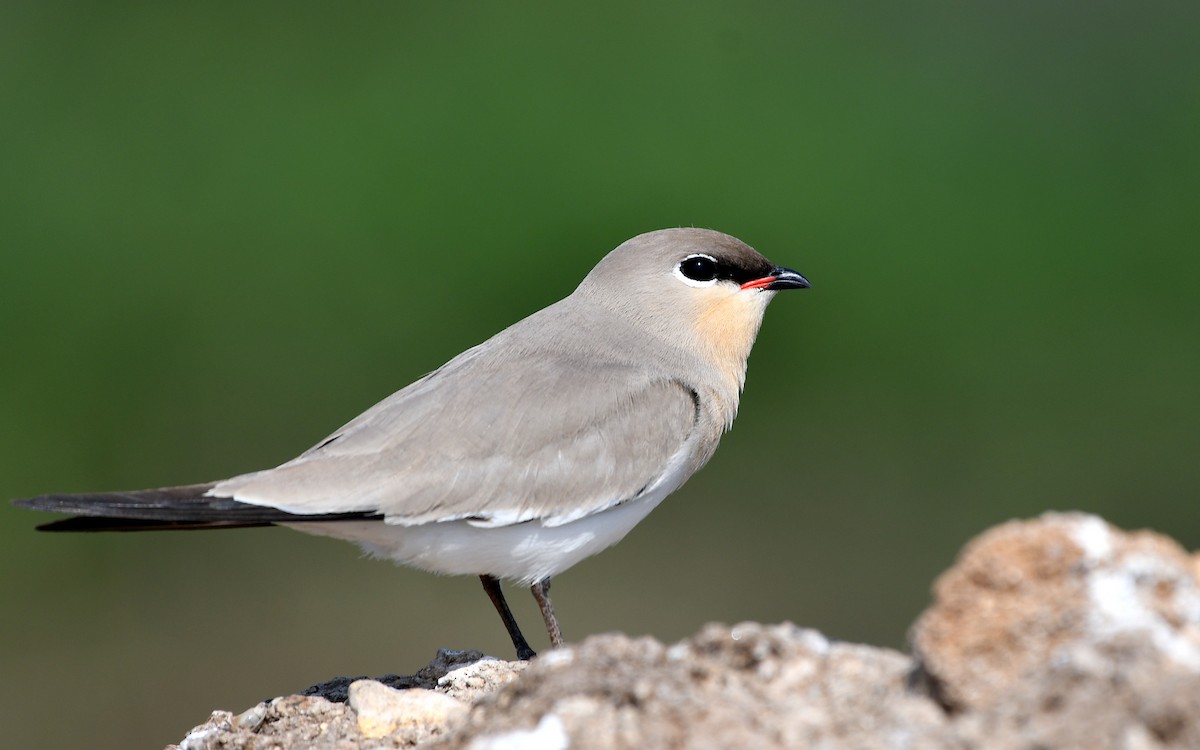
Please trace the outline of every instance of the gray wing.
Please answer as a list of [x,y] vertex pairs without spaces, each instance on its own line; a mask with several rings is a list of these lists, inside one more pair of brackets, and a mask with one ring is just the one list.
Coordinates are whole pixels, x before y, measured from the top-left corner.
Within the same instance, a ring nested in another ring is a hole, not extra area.
[[476,346],[432,374],[389,397],[298,458],[276,468],[219,482],[208,494],[303,514],[379,511],[389,522],[407,525],[466,518],[479,525],[506,525],[536,519],[547,525],[559,525],[639,496],[678,470],[684,447],[700,422],[699,399],[691,389],[676,380],[655,376],[629,363],[585,361],[569,351],[502,352]]

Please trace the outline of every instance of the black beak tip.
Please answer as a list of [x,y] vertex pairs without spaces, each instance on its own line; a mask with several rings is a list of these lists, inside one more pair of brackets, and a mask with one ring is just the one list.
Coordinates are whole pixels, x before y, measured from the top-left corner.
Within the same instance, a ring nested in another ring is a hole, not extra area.
[[811,288],[810,282],[802,275],[790,269],[784,268],[777,268],[772,270],[771,275],[775,278],[766,288],[772,290],[804,289]]

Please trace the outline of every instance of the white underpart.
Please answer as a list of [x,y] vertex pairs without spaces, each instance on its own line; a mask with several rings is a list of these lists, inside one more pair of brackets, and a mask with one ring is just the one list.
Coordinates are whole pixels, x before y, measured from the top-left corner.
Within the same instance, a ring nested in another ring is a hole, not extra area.
[[561,526],[547,526],[537,521],[496,527],[478,527],[463,519],[408,526],[370,521],[348,521],[282,524],[307,533],[338,538],[358,543],[368,554],[433,572],[452,575],[490,575],[529,584],[554,575],[614,544],[622,538],[656,506],[661,499],[647,496]]
[[481,526],[464,519],[409,525],[393,522],[367,521],[335,521],[281,524],[303,532],[355,542],[370,555],[433,572],[452,575],[489,575],[528,584],[553,576],[618,542],[686,479],[686,457],[690,454],[691,444],[686,445],[672,460],[663,475],[640,497],[566,523],[557,519],[535,520],[503,526]]
[[[489,575],[528,584],[553,576],[616,543],[691,475],[687,464],[699,437],[694,435],[672,457],[659,477],[638,497],[585,516],[566,514],[500,526],[461,518],[420,524],[406,524],[402,517],[381,521],[334,521],[281,524],[303,532],[356,542],[367,554],[436,573],[455,575]],[[486,518],[504,515],[481,507],[477,513]]]

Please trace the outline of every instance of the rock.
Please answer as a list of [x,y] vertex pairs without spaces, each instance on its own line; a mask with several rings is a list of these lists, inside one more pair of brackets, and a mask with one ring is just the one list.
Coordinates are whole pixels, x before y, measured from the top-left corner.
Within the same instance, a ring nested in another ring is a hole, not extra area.
[[415,687],[399,690],[374,680],[356,680],[344,686],[342,677],[322,685],[347,699],[341,702],[317,695],[295,695],[264,702],[237,716],[225,711],[214,712],[207,722],[193,729],[178,746],[170,746],[167,750],[285,750],[297,747],[312,750],[377,750],[412,747],[453,730],[465,717],[469,701],[514,679],[527,666],[520,662],[504,662],[487,656],[473,664],[464,664],[463,653],[442,650],[429,665],[414,675],[391,680],[407,684],[429,684],[431,688]]
[[178,750],[219,750],[224,748],[341,750],[411,747],[450,750],[661,748],[774,748],[960,750],[1168,750],[1200,747],[1200,556],[1190,556],[1166,537],[1147,532],[1123,533],[1094,516],[1049,513],[1038,519],[1001,525],[973,540],[935,586],[935,600],[911,630],[914,657],[882,648],[836,642],[795,625],[708,625],[695,636],[670,646],[617,634],[596,636],[525,664],[486,658],[476,652],[443,652],[417,675],[384,677],[390,683],[343,678],[309,689],[314,695],[277,698],[236,716],[219,711],[185,738]]
[[1031,522],[1011,522],[991,530],[969,544],[954,567],[936,582],[934,603],[920,618],[912,631],[913,646],[925,676],[938,699],[956,715],[959,732],[977,747],[1129,748],[1200,747],[1200,587],[1195,560],[1170,539],[1150,532],[1123,533],[1093,515],[1047,514]]
[[[434,659],[414,675],[402,675],[390,674],[372,679],[383,684],[397,689],[418,688],[432,689],[437,685],[439,680],[452,671],[486,659],[495,661],[493,657],[485,657],[482,652],[472,650],[462,651],[447,649],[439,649]],[[359,680],[371,679],[364,676],[354,677],[340,676],[317,684],[300,691],[300,695],[323,697],[334,702],[346,702],[350,685]]]
[[398,690],[372,680],[359,680],[350,685],[348,702],[356,717],[358,730],[366,739],[376,739],[398,733],[405,742],[414,744],[452,725],[467,709],[468,704],[444,694],[421,688]]
[[479,660],[453,670],[438,679],[436,686],[438,690],[453,698],[469,703],[473,703],[486,694],[494,692],[504,685],[516,679],[528,666],[528,662],[515,661],[509,662],[490,657],[484,657]]
[[310,748],[314,750],[350,750],[361,747],[393,747],[389,745],[368,746],[356,744],[360,736],[354,724],[352,712],[344,703],[333,703],[322,698],[296,695],[278,698],[253,708],[236,717],[225,711],[214,712],[208,721],[192,730],[178,746],[178,750],[229,750],[245,748],[259,750],[291,748]]
[[478,738],[471,742],[468,750],[567,750],[572,744],[561,719],[556,714],[547,714],[538,722],[537,726],[530,730],[519,729]]
[[693,638],[668,648],[648,638],[632,639],[619,635],[599,636],[535,661],[520,678],[492,698],[479,703],[462,729],[430,747],[488,749],[517,746],[512,738],[542,738],[550,748],[563,733],[572,749],[629,748],[787,748],[810,747],[858,749],[954,747],[944,713],[934,702],[906,687],[912,661],[896,651],[830,642],[818,633],[788,624],[771,626],[749,623],[732,627],[710,625]]

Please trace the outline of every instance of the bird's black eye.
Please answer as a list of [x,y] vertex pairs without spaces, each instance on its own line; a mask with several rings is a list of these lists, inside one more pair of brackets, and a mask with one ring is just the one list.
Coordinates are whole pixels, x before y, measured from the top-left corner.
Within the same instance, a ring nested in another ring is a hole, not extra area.
[[716,279],[718,272],[718,266],[716,260],[706,255],[691,255],[679,263],[679,272],[688,279],[699,282],[708,282]]

